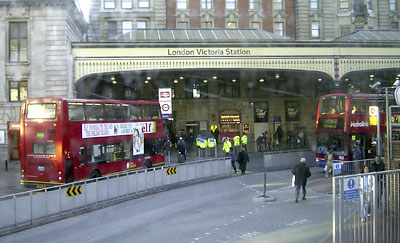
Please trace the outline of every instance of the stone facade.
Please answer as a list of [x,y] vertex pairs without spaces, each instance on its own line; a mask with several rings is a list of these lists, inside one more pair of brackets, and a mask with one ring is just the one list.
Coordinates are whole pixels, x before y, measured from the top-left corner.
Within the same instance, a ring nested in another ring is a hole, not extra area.
[[19,118],[20,102],[10,102],[10,81],[16,82],[27,81],[27,98],[35,97],[50,96],[73,97],[73,73],[72,71],[73,59],[71,55],[71,42],[82,41],[85,33],[87,29],[87,25],[79,9],[73,0],[17,1],[0,1],[0,35],[1,37],[0,46],[9,47],[10,26],[10,22],[17,22],[21,21],[27,23],[27,42],[28,56],[27,61],[19,62],[10,62],[9,56],[10,48],[0,48],[0,130],[5,130],[5,144],[0,144],[0,160],[8,159],[8,140],[7,127],[9,122],[17,122]]
[[[139,1],[132,1],[132,5],[131,8],[122,8],[122,0],[116,0],[115,2],[114,8],[106,8],[104,5],[104,1],[100,0],[84,0],[86,1],[90,1],[90,9],[89,20],[92,30],[89,35],[89,39],[93,41],[106,39],[114,37],[114,34],[119,35],[123,33],[122,21],[130,21],[132,24],[132,30],[137,28],[138,21],[146,22],[146,28],[151,29],[166,29],[166,1],[160,0],[148,0],[149,7],[139,7]],[[112,22],[116,29],[110,30],[108,25]],[[108,32],[113,31],[113,34]]]
[[[299,0],[295,2],[296,35],[295,38],[299,40],[330,40],[350,33],[362,29],[384,30],[393,29],[398,29],[399,23],[399,14],[400,2],[396,1],[397,6],[394,10],[390,10],[389,0],[381,0],[359,1],[357,5],[355,0],[343,1],[318,0],[318,8],[311,8],[311,0]],[[319,22],[319,37],[312,37],[312,22]]]

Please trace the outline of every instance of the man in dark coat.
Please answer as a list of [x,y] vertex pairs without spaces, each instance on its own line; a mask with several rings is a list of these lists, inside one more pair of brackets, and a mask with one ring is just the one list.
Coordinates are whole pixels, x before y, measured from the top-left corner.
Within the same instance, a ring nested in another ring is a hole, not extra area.
[[245,175],[246,167],[248,161],[249,163],[249,158],[245,148],[242,148],[242,151],[240,152],[239,153],[237,160],[239,164],[239,169],[240,169],[242,173],[240,174]]
[[295,177],[295,201],[297,204],[298,200],[300,191],[300,187],[302,187],[303,194],[303,198],[301,199],[305,200],[306,198],[306,190],[307,178],[311,176],[311,173],[309,167],[305,165],[306,159],[301,157],[300,164],[296,165],[292,170],[292,173]]
[[186,144],[182,137],[180,137],[178,143],[177,142],[178,155],[178,159],[179,161],[179,156],[180,154],[183,155],[185,161],[186,159]]
[[384,168],[384,163],[382,163],[380,156],[376,156],[375,159],[375,160],[371,165],[371,172],[377,172],[386,170]]

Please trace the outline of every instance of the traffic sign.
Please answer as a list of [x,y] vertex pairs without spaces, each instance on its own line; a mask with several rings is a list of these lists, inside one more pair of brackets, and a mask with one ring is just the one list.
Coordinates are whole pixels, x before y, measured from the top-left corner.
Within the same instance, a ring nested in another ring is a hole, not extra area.
[[69,197],[82,194],[82,190],[81,186],[77,186],[73,187],[67,188],[66,192],[66,196]]
[[172,168],[168,168],[166,172],[167,175],[172,175],[177,173],[177,168],[175,167],[170,167]]
[[359,181],[357,176],[353,177],[347,178],[343,180],[343,200],[348,200],[355,199],[359,197]]

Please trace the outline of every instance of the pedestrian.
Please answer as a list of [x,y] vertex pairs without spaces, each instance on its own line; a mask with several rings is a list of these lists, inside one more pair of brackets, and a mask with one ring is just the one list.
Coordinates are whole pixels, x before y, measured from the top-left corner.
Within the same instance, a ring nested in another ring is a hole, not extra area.
[[237,154],[239,153],[240,139],[239,133],[236,133],[236,134],[233,139],[235,151],[236,155]]
[[361,160],[363,159],[362,150],[359,144],[359,142],[356,142],[353,146],[353,160]]
[[334,164],[333,157],[333,149],[331,149],[333,148],[329,149],[327,154],[325,156],[325,160],[326,164],[325,169],[325,177],[329,177],[329,172],[330,174],[333,170],[333,162]]
[[213,135],[211,135],[208,140],[207,145],[208,143],[209,152],[210,156],[216,156],[216,144],[217,146],[216,140]]
[[[370,216],[371,210],[372,189],[373,187],[373,176],[371,175],[362,175],[360,179],[360,213],[361,221],[365,223],[367,215]],[[369,173],[369,169],[368,166],[364,166],[363,169],[363,173]]]
[[279,145],[282,144],[283,132],[283,130],[280,125],[279,125],[276,132],[277,132],[278,141]]
[[295,201],[297,204],[300,192],[300,188],[302,188],[303,197],[301,198],[306,201],[306,190],[307,178],[311,176],[311,173],[309,167],[305,165],[306,160],[305,158],[301,158],[300,160],[300,164],[296,165],[291,171],[292,173],[295,177]]
[[[178,154],[178,162],[183,162],[186,160],[186,144],[182,137],[180,137],[177,144]],[[180,157],[181,156],[183,156],[183,161],[182,160]]]
[[259,152],[263,151],[262,146],[263,148],[264,138],[264,133],[262,133],[256,140],[257,148],[257,152]]
[[[378,174],[377,177],[377,182],[379,186],[376,188],[378,197],[377,198],[378,206],[380,206],[380,202],[382,201],[382,196],[384,192],[384,186],[385,182],[384,177],[386,175],[382,174]],[[371,164],[371,172],[378,172],[383,171],[385,170],[384,165],[380,156],[376,156],[375,159],[376,160],[372,163]]]
[[239,169],[241,170],[241,174],[244,175],[245,175],[247,163],[249,162],[249,158],[245,148],[242,148],[242,150],[239,154],[237,160],[239,164]]
[[228,157],[229,155],[230,148],[232,147],[231,143],[229,139],[230,138],[225,137],[225,141],[223,143],[223,151],[225,151],[225,156]]
[[231,158],[231,163],[233,168],[235,172],[236,175],[237,171],[235,164],[236,160],[236,156],[235,152],[234,152],[232,147],[230,147],[229,157]]
[[247,145],[248,139],[246,134],[244,133],[241,138],[242,148],[243,149],[247,150]]
[[383,171],[385,170],[384,165],[384,163],[382,161],[380,156],[376,156],[375,159],[375,160],[371,165],[371,172],[376,172]]

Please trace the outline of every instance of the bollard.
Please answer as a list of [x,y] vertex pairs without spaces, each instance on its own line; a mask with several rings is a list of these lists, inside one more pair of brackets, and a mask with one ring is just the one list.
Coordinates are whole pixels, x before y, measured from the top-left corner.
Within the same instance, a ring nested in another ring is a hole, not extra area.
[[6,158],[5,163],[5,170],[8,171],[8,160]]
[[264,170],[264,190],[263,197],[267,196],[266,195],[266,170]]

